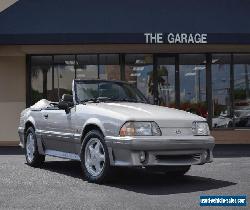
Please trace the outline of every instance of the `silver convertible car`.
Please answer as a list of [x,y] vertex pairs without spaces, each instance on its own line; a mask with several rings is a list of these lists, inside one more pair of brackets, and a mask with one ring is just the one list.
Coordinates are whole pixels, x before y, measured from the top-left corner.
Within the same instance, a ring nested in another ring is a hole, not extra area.
[[20,138],[20,144],[25,150],[25,154],[28,166],[39,167],[45,160],[46,155],[75,160],[80,160],[84,175],[88,181],[100,183],[107,179],[115,167],[139,167],[172,175],[183,175],[190,169],[191,165],[198,165],[212,162],[212,152],[214,145],[214,139],[210,134],[209,128],[205,119],[199,116],[183,111],[172,108],[168,108],[150,104],[139,90],[125,82],[117,81],[93,80],[74,80],[72,84],[72,89],[73,95],[63,95],[60,102],[51,102],[44,99],[21,112],[20,123],[18,130]]

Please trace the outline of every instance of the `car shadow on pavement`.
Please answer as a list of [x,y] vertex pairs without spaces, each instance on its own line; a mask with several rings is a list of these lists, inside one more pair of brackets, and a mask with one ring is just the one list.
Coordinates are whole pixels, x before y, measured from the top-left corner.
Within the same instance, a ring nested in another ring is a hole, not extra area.
[[[144,194],[153,195],[163,195],[204,191],[221,188],[237,184],[232,182],[204,177],[194,176],[188,174],[182,177],[169,177],[163,174],[157,174],[142,170],[124,168],[117,171],[110,181],[103,184],[104,186],[108,186],[126,190]],[[75,178],[83,179],[82,172],[80,167],[80,163],[76,161],[49,161],[44,163],[41,169],[43,169]]]
[[111,186],[116,187],[121,189],[125,189],[129,191],[151,195],[165,195],[172,194],[187,193],[217,189],[233,185],[237,184],[236,183],[220,180],[209,178],[204,177],[194,176],[188,174],[182,177],[169,177],[163,174],[152,174],[140,172],[134,173],[136,172],[128,172],[128,175],[124,176],[124,178],[118,179],[121,181],[116,181],[108,185]]

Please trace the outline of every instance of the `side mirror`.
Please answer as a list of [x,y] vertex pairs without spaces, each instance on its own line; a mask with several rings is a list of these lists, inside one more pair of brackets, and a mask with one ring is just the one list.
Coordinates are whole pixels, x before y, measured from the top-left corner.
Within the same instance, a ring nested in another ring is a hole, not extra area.
[[70,108],[68,103],[64,101],[60,101],[58,104],[58,108],[62,110],[66,110],[64,111],[68,114],[70,112]]

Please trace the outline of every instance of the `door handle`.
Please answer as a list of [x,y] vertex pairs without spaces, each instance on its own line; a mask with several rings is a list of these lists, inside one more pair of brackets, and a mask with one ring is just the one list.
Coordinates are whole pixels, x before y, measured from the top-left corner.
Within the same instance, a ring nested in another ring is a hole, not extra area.
[[45,114],[43,115],[45,119],[48,119],[48,114]]

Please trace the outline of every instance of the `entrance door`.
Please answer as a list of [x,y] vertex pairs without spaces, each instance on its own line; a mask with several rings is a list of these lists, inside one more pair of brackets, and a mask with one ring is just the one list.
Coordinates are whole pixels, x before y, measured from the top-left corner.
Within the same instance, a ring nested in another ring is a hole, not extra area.
[[176,80],[178,83],[178,73],[177,56],[173,55],[160,54],[156,56],[155,62],[155,66],[156,76],[156,89],[157,101],[155,101],[158,105],[172,107],[176,107],[178,103],[179,94],[175,94],[178,93],[177,88],[178,84],[176,84]]

